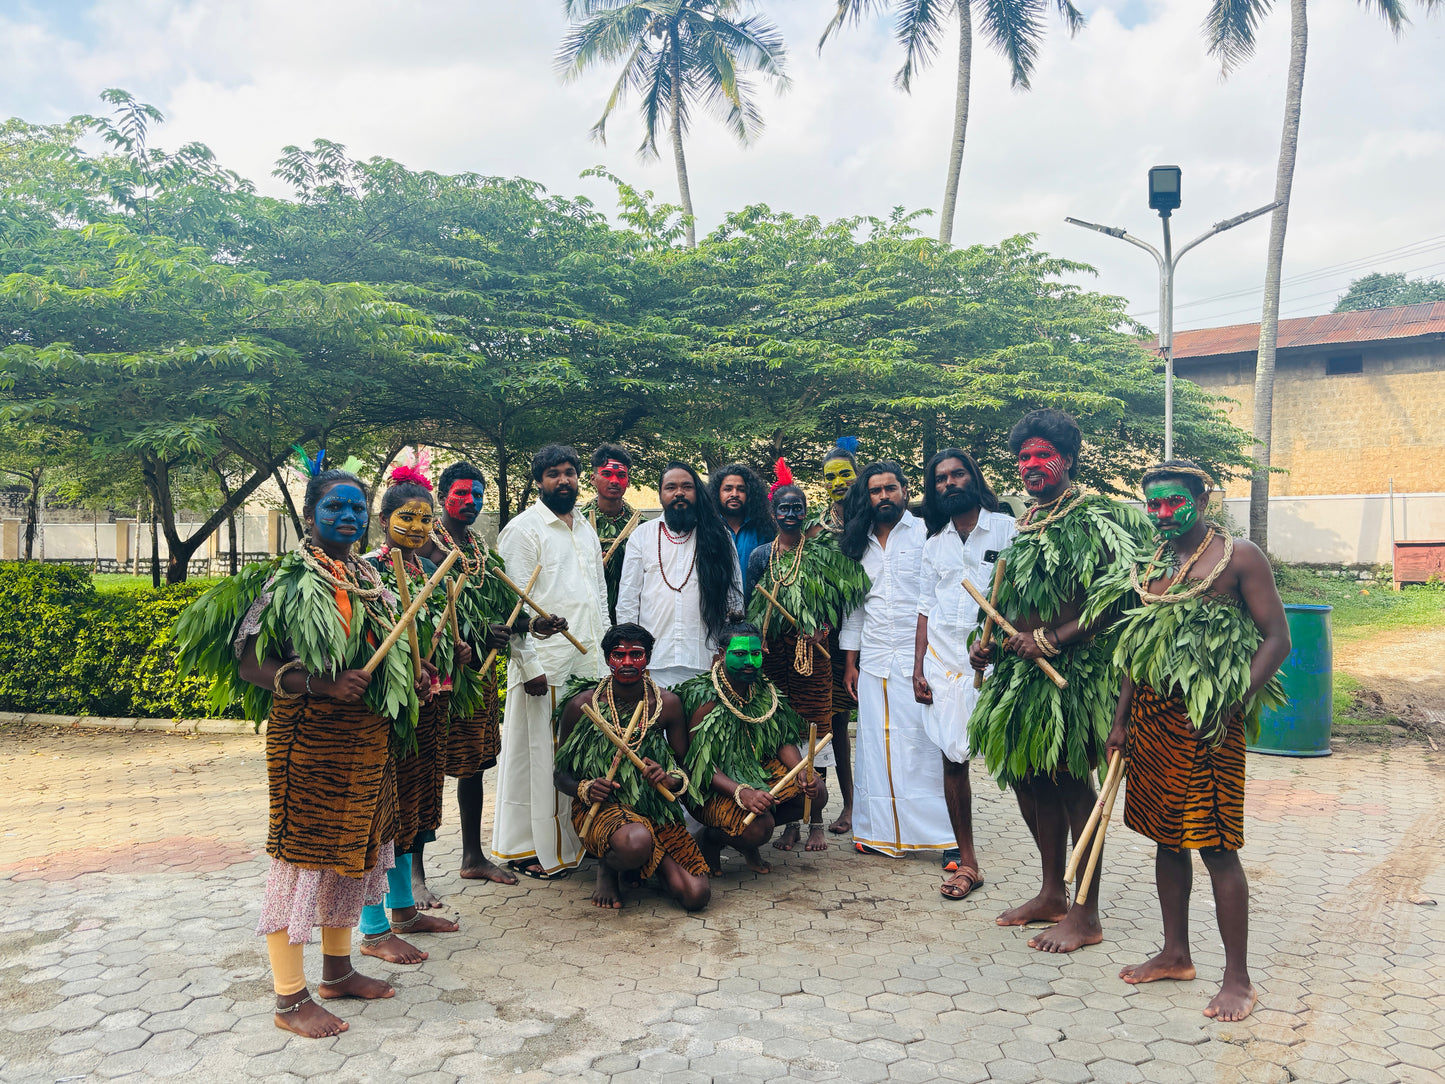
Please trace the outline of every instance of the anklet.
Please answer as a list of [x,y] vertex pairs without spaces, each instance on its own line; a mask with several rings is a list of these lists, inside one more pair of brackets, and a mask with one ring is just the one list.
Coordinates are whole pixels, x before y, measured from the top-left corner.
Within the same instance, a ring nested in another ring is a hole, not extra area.
[[284,1014],[296,1012],[305,1005],[312,1002],[312,996],[308,991],[305,996],[290,1006],[283,1008],[274,1008],[275,1014]]
[[392,930],[390,929],[376,934],[363,934],[361,937],[361,943],[365,946],[374,946],[383,943],[388,940],[393,936]]
[[321,984],[326,985],[335,986],[348,980],[358,973],[354,967],[344,975],[334,979],[328,979],[323,976]]
[[399,923],[393,922],[391,926],[392,933],[404,933],[409,931],[415,927],[423,917],[422,913],[419,911],[409,919]]

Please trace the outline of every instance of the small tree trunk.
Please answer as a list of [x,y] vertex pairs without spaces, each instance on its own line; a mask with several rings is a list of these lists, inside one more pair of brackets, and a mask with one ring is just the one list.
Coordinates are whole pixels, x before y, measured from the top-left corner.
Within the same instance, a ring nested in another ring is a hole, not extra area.
[[144,496],[137,499],[136,518],[136,525],[137,531],[134,546],[131,550],[131,566],[130,571],[132,575],[139,576],[139,547],[141,539],[140,525],[144,520]]
[[952,240],[969,111],[972,39],[971,28],[971,0],[956,0],[960,26],[959,55],[956,88],[955,119],[949,166],[941,212],[939,240],[944,244],[951,244]]
[[31,469],[28,476],[30,484],[26,505],[25,561],[33,561],[38,528],[41,486],[43,479],[43,468],[36,467]]
[[42,487],[37,499],[36,532],[36,542],[38,554],[37,559],[43,563],[46,559],[46,534],[44,521],[48,503],[48,496]]
[[1254,453],[1258,466],[1251,479],[1249,523],[1249,538],[1262,549],[1268,549],[1268,529],[1273,398],[1282,265],[1289,207],[1298,141],[1307,48],[1307,0],[1291,0],[1291,41],[1284,121],[1277,167],[1275,199],[1284,201],[1272,214],[1255,382],[1253,423]]
[[674,29],[669,38],[671,86],[669,123],[681,203],[685,217],[685,234],[686,248],[696,248],[696,237],[694,215],[684,151],[680,111],[681,103],[681,77],[679,57],[680,43]]
[[498,517],[498,532],[506,526],[511,517],[510,511],[509,474],[506,450],[503,442],[499,439],[495,445],[497,457],[497,479],[499,510]]
[[925,464],[938,450],[938,434],[937,413],[928,410],[922,416],[922,459]]
[[[227,516],[230,555],[229,560],[229,574],[235,576],[238,570],[237,533],[237,523],[235,513]],[[224,504],[229,504],[231,495],[225,475],[219,466],[214,466]]]
[[296,532],[298,539],[305,534],[303,522],[295,506],[287,485],[279,469],[272,470],[272,476],[280,491],[284,503]]
[[153,588],[159,589],[161,583],[160,570],[157,520],[154,500],[149,507],[150,521],[151,555],[151,578]]

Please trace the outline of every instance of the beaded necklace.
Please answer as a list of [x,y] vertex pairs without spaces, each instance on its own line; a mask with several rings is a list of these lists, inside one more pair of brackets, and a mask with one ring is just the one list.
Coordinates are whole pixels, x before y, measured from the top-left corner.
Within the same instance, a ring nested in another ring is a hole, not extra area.
[[723,671],[723,666],[720,660],[714,664],[711,670],[711,682],[720,699],[735,717],[745,723],[756,725],[768,722],[776,713],[780,705],[779,696],[775,685],[770,682],[766,685],[771,695],[771,703],[766,712],[757,717],[749,717],[741,711],[751,702],[752,695],[744,702],[733,690]]
[[[643,678],[644,687],[643,700],[645,704],[650,701],[653,707],[644,710],[644,715],[637,730],[627,745],[635,752],[639,750],[649,730],[660,718],[662,711],[662,701],[661,690],[649,673],[644,673]],[[614,692],[615,680],[610,676],[601,680],[594,693],[594,702],[601,696],[610,712],[613,723],[620,735],[625,735],[626,725],[615,701]]]
[[[350,554],[342,561],[332,557],[307,539],[298,550],[307,569],[317,575],[335,591],[354,595],[381,628],[389,628],[392,623],[390,616],[375,609],[373,603],[386,603],[384,584],[376,570],[364,561],[360,561]],[[360,579],[366,579],[371,586],[361,586]]]
[[470,581],[474,584],[478,583],[484,574],[488,556],[487,549],[477,541],[470,528],[465,529],[465,533],[462,541],[455,541],[438,518],[433,524],[433,534],[445,548],[456,550],[459,554],[458,562]]
[[[1148,591],[1147,586],[1157,578],[1156,569],[1168,543],[1163,542],[1147,564],[1142,584],[1137,564],[1131,570],[1131,583],[1143,605],[1166,604],[1176,604],[1201,596],[1210,589],[1227,567],[1232,557],[1234,545],[1233,537],[1211,525],[1200,545],[1174,576],[1162,595]],[[1196,581],[1184,591],[1174,593],[1174,588],[1183,582],[1186,575],[1203,554],[1216,534],[1222,534],[1224,541],[1224,551],[1218,563],[1206,576]]]
[[792,549],[792,566],[783,572],[782,566],[787,558],[779,558],[780,550],[777,538],[771,544],[769,552],[769,572],[771,580],[776,587],[788,586],[795,582],[800,573],[807,536],[800,535],[799,544]]
[[686,587],[691,578],[696,565],[697,557],[697,551],[695,546],[688,570],[681,584],[673,585],[668,578],[663,562],[662,545],[662,539],[665,534],[669,542],[675,545],[683,545],[692,535],[691,531],[685,532],[678,537],[674,537],[663,522],[659,521],[659,529],[657,537],[657,556],[659,567],[659,571],[666,586],[673,591],[679,593]]

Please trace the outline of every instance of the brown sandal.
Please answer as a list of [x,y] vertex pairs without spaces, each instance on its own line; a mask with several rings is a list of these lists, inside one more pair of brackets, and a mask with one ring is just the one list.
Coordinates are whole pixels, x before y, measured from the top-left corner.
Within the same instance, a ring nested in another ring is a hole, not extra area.
[[[974,868],[966,867],[961,867],[946,879],[940,887],[940,894],[944,899],[957,901],[965,898],[973,891],[985,883],[980,871]],[[959,885],[960,878],[966,882],[966,888]]]

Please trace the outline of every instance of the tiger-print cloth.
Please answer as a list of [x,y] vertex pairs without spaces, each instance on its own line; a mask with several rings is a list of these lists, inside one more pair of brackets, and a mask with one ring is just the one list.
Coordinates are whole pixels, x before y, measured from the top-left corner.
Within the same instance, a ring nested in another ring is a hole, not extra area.
[[467,778],[496,765],[500,749],[500,710],[497,673],[494,667],[484,680],[483,687],[484,707],[469,717],[452,717],[448,731],[445,774],[456,778]]
[[1241,717],[1237,715],[1229,722],[1223,744],[1212,750],[1197,740],[1182,699],[1162,697],[1146,684],[1136,683],[1130,709],[1127,755],[1129,759],[1124,822],[1132,830],[1168,848],[1219,848],[1238,851],[1244,843],[1243,808],[1245,776],[1245,736]]
[[269,812],[266,851],[270,856],[305,869],[331,870],[345,877],[360,877],[375,866],[380,846],[393,837],[388,833],[387,793],[393,779],[388,769],[391,724],[364,706],[321,697],[275,699],[268,718],[266,737]]
[[813,649],[813,674],[806,676],[801,675],[793,668],[798,636],[796,630],[790,628],[783,636],[769,641],[769,650],[763,657],[763,671],[807,723],[816,725],[819,740],[831,733],[834,700],[832,671],[830,661],[819,650]]
[[571,805],[572,823],[588,853],[599,860],[607,849],[612,834],[626,824],[641,824],[647,827],[653,839],[653,852],[641,871],[643,878],[653,876],[664,857],[670,857],[685,870],[697,876],[706,876],[709,871],[707,863],[691,834],[682,823],[667,824],[660,827],[623,803],[610,800],[601,806],[588,832],[583,836],[581,828],[591,807],[574,798]]
[[[748,826],[743,823],[747,813],[739,807],[733,797],[714,791],[702,806],[693,811],[696,819],[703,824],[720,830],[730,837],[739,836]],[[802,794],[801,772],[775,796],[779,805]],[[779,758],[774,757],[762,765],[770,780],[770,788],[788,772]]]
[[416,734],[417,749],[414,754],[399,758],[396,763],[397,806],[396,853],[410,853],[418,842],[424,844],[435,840],[435,832],[441,821],[448,738],[447,725],[449,694],[442,692],[420,705]]

